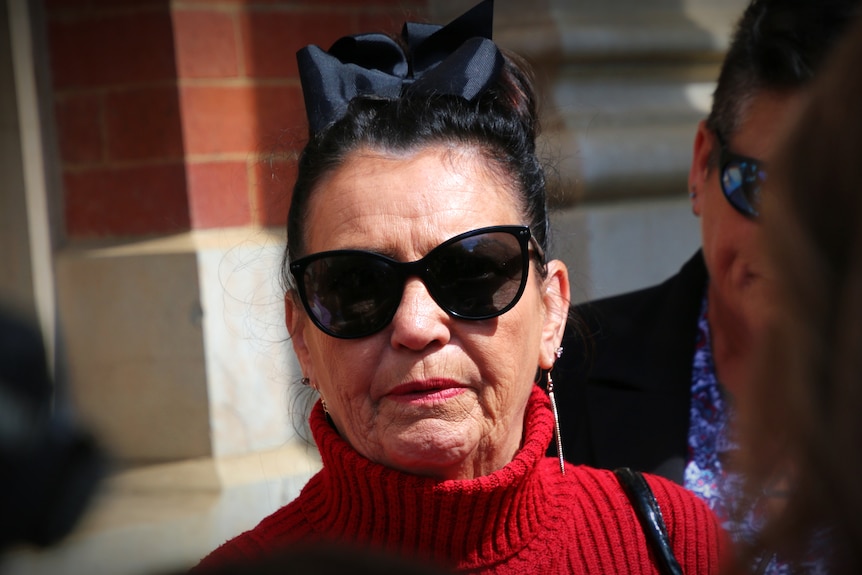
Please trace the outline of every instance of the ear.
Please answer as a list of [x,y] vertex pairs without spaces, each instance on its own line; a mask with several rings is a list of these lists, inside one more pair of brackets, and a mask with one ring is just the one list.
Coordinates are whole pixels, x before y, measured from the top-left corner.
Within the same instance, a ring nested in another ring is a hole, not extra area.
[[556,351],[561,344],[569,312],[570,300],[570,287],[566,265],[561,260],[552,260],[547,263],[548,274],[543,283],[543,301],[545,309],[545,314],[539,360],[539,366],[543,369],[550,369],[554,364],[557,358]]
[[292,346],[295,354],[300,364],[303,376],[309,378],[314,381],[313,367],[309,350],[306,339],[306,329],[310,322],[300,304],[295,299],[294,294],[287,292],[284,297],[285,313],[285,318],[286,326],[290,335]]
[[706,184],[710,174],[711,163],[710,162],[716,141],[715,137],[707,127],[705,120],[701,120],[698,125],[693,147],[693,154],[688,181],[690,197],[693,212],[696,216],[700,216],[703,202],[703,194],[707,192]]

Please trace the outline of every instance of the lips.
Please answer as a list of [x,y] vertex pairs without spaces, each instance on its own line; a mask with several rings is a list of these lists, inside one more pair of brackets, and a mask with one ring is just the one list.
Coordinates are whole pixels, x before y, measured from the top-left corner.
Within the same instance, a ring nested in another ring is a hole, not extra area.
[[389,392],[388,396],[396,401],[409,402],[442,401],[461,394],[466,390],[465,386],[458,382],[453,380],[442,378],[436,378],[427,380],[413,381],[399,385]]

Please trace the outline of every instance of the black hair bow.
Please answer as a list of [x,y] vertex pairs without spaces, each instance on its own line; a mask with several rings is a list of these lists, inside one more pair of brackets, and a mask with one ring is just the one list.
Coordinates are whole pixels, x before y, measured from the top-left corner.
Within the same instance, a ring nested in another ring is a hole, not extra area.
[[422,95],[443,94],[460,96],[470,101],[487,89],[500,73],[504,59],[492,40],[493,0],[485,0],[446,26],[405,22],[402,33],[407,52],[393,39],[383,34],[372,33],[344,37],[335,42],[327,52],[314,45],[307,46],[297,53],[299,71],[311,135],[316,133],[344,115],[351,100],[359,96],[372,96],[387,99],[395,99],[407,93]]

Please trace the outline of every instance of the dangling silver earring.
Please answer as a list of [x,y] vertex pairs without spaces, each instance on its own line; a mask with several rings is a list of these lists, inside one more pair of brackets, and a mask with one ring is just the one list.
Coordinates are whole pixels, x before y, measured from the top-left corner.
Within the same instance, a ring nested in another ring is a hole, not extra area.
[[[557,448],[561,472],[564,476],[565,472],[565,468],[559,420],[558,412],[554,392],[554,383],[551,376],[550,370],[548,370],[546,375],[547,381],[546,389],[550,400],[554,419],[555,431],[555,437]],[[562,348],[558,348],[558,352],[562,353]]]

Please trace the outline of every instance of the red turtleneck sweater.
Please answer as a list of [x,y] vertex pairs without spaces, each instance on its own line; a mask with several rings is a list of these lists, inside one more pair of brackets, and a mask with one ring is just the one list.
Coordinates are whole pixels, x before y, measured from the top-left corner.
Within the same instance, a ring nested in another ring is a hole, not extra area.
[[[612,472],[567,464],[564,476],[556,459],[544,457],[553,432],[553,420],[546,394],[536,386],[528,403],[523,446],[511,463],[490,475],[468,480],[441,480],[407,474],[369,461],[352,449],[328,422],[318,402],[309,421],[323,460],[323,469],[312,477],[295,500],[275,512],[255,527],[220,546],[199,564],[199,569],[259,557],[299,541],[342,541],[448,566],[459,572],[507,574],[535,573],[548,574],[625,574],[658,573],[640,526],[630,504]],[[658,477],[646,476],[664,516],[676,557],[686,574],[716,573],[725,539],[711,511],[698,499],[680,486]]]

